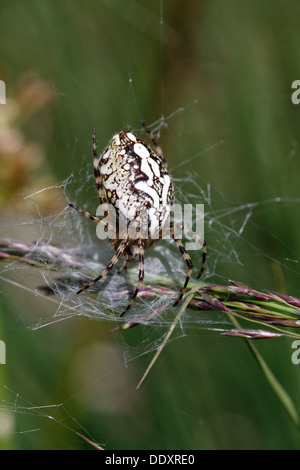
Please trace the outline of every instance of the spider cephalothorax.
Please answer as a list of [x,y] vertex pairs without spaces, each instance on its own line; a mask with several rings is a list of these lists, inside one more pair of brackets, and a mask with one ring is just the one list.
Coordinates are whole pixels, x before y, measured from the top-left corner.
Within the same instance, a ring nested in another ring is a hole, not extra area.
[[[117,229],[111,243],[115,250],[115,254],[108,266],[99,276],[78,292],[79,293],[90,287],[109,272],[117,262],[122,254],[125,258],[125,263],[122,270],[126,269],[128,261],[136,258],[139,262],[139,277],[136,289],[128,305],[122,314],[126,313],[133,303],[137,295],[144,276],[144,250],[160,239],[167,225],[171,235],[179,248],[188,266],[188,270],[185,283],[176,302],[180,301],[186,289],[193,266],[191,260],[180,239],[176,238],[174,232],[174,222],[169,222],[169,217],[174,198],[174,193],[172,180],[168,172],[166,162],[162,152],[149,128],[143,124],[152,141],[155,151],[131,132],[127,131],[121,131],[113,136],[99,160],[97,155],[95,131],[93,129],[93,141],[94,171],[100,204],[103,209],[104,219],[94,216],[73,204],[69,205],[97,223],[105,223],[112,208],[117,216]],[[205,243],[203,240],[203,256],[200,276],[204,270],[205,258]]]

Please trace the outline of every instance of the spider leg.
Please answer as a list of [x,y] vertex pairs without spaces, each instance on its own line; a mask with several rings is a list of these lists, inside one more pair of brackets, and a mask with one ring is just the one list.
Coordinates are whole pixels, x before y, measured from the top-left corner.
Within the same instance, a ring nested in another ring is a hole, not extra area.
[[69,206],[74,209],[76,210],[83,215],[96,223],[100,223],[104,225],[110,232],[115,232],[115,228],[99,217],[92,214],[76,205],[72,203],[69,203]]
[[94,175],[95,175],[96,184],[98,192],[100,205],[103,207],[104,213],[104,217],[107,217],[108,213],[108,207],[106,206],[107,202],[105,195],[105,190],[103,185],[102,176],[99,169],[99,161],[97,153],[97,149],[96,134],[95,128],[93,128],[92,133],[93,158]]
[[128,305],[121,315],[121,316],[125,315],[132,305],[139,291],[142,282],[144,278],[144,244],[143,240],[141,236],[139,236],[138,241],[139,264],[139,276],[137,285],[134,293]]
[[187,229],[183,226],[180,224],[175,222],[171,222],[170,226],[172,227],[176,226],[187,236],[194,239],[195,242],[202,244],[202,262],[199,274],[198,273],[197,279],[199,279],[202,275],[204,271],[206,264],[206,244],[205,240],[204,240],[196,234]]
[[190,236],[197,242],[202,244],[202,261],[200,271],[197,277],[198,280],[202,275],[204,271],[206,263],[206,242],[202,238],[195,234],[196,233],[191,232],[184,227],[182,227],[182,230],[184,234]]
[[99,217],[95,216],[92,214],[84,210],[78,206],[72,203],[69,203],[69,206],[85,216],[96,223],[102,222],[101,221],[101,219]]
[[165,162],[166,162],[163,152],[156,139],[154,135],[150,129],[144,122],[145,121],[141,121],[141,123],[144,128],[148,134],[154,146],[156,152],[159,157]]
[[184,295],[185,292],[192,272],[193,266],[193,264],[189,255],[186,251],[180,239],[176,239],[174,235],[174,231],[172,230],[171,229],[171,234],[184,259],[186,262],[188,268],[184,285],[181,290],[180,294],[176,301],[175,300],[174,306],[178,304],[181,300]]
[[93,280],[87,285],[78,291],[77,294],[79,294],[92,286],[108,273],[114,266],[117,262],[124,251],[128,243],[129,238],[128,236],[122,240],[114,256],[111,260],[110,262],[101,274]]
[[206,243],[203,239],[202,252],[202,262],[199,274],[198,273],[197,279],[199,279],[202,275],[205,269],[206,263]]
[[129,261],[129,257],[128,253],[124,252],[126,253],[123,253],[123,255],[125,259],[125,261],[123,265],[119,270],[118,273],[120,273],[124,272],[127,268],[128,263]]

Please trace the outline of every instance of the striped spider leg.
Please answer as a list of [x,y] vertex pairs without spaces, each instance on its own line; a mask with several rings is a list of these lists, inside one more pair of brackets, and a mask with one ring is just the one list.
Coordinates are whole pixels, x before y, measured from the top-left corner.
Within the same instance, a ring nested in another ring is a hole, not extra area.
[[181,290],[180,294],[176,301],[174,305],[177,305],[182,299],[184,295],[188,285],[191,275],[193,268],[193,264],[191,259],[188,253],[184,247],[181,239],[177,238],[176,237],[174,229],[175,226],[180,230],[187,236],[193,238],[195,242],[202,244],[202,261],[200,271],[197,277],[198,280],[202,275],[204,271],[206,262],[206,242],[200,237],[196,234],[188,230],[180,224],[176,222],[171,222],[171,235],[176,244],[180,251],[187,265],[187,272],[185,281],[184,285]]

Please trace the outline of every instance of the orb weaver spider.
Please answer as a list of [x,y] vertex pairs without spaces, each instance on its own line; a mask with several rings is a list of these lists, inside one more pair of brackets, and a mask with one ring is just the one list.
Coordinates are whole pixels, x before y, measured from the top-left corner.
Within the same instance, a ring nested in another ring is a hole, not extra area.
[[[102,273],[77,292],[78,295],[92,286],[107,274],[117,263],[122,254],[126,260],[120,271],[124,271],[131,260],[139,260],[139,270],[138,281],[134,292],[127,306],[120,316],[123,316],[134,303],[144,278],[144,251],[163,236],[163,232],[169,216],[174,199],[173,183],[168,171],[166,161],[162,151],[150,129],[142,122],[143,126],[152,142],[154,150],[130,131],[122,130],[114,135],[99,159],[97,155],[96,133],[94,128],[92,134],[94,172],[100,205],[103,209],[105,218],[109,213],[109,206],[114,207],[118,216],[125,216],[131,224],[139,217],[140,223],[148,229],[149,238],[144,238],[140,225],[136,227],[137,236],[133,238],[128,231],[120,236],[117,232],[115,236],[110,243],[116,252],[109,263]],[[187,272],[184,284],[174,305],[178,304],[184,295],[189,282],[193,267],[191,259],[180,239],[175,236],[175,221],[170,221],[170,233],[187,265]],[[68,205],[96,223],[104,223],[103,219],[84,210],[73,203]],[[206,248],[206,242],[194,234],[192,235],[195,240],[202,243],[202,263],[198,279],[202,274],[205,268]],[[186,233],[185,227],[180,226],[181,230]]]

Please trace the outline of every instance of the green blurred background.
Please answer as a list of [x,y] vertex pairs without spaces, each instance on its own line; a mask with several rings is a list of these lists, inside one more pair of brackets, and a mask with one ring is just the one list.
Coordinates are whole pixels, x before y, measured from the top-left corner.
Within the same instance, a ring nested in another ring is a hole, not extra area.
[[[299,278],[299,142],[300,107],[291,102],[292,82],[300,78],[299,43],[299,23],[300,5],[296,0],[211,1],[147,0],[98,0],[53,2],[49,0],[2,0],[0,7],[0,78],[6,82],[7,104],[1,106],[0,150],[1,166],[1,236],[22,239],[23,231],[37,213],[37,208],[22,197],[63,180],[89,162],[91,128],[96,126],[99,145],[103,149],[112,134],[126,126],[138,131],[140,118],[150,124],[163,120],[159,138],[173,176],[180,181],[180,195],[194,195],[193,202],[204,202],[206,213],[205,237],[208,245],[207,281],[226,283],[228,278],[243,282],[255,288],[278,290],[300,297]],[[51,320],[57,307],[50,303],[44,304],[31,293],[2,281],[1,294],[0,339],[6,342],[8,364],[0,366],[0,445],[2,449],[71,449],[92,448],[81,438],[81,434],[109,449],[300,449],[300,435],[271,389],[243,341],[224,337],[196,329],[167,346],[143,387],[138,392],[134,389],[154,353],[139,355],[124,366],[124,351],[144,343],[143,335],[159,339],[162,333],[150,327],[132,330],[115,336],[105,336],[109,324],[74,316],[65,322],[55,322],[47,328],[35,329],[41,318]],[[291,363],[291,340],[279,339],[255,343],[300,410],[299,366]],[[66,204],[58,195],[46,192],[38,199],[39,217],[46,217],[60,211]],[[78,196],[77,203],[85,203],[91,212],[96,205],[94,186],[89,201]],[[12,279],[23,283],[21,268]],[[1,278],[6,277],[6,268],[2,262]]]

